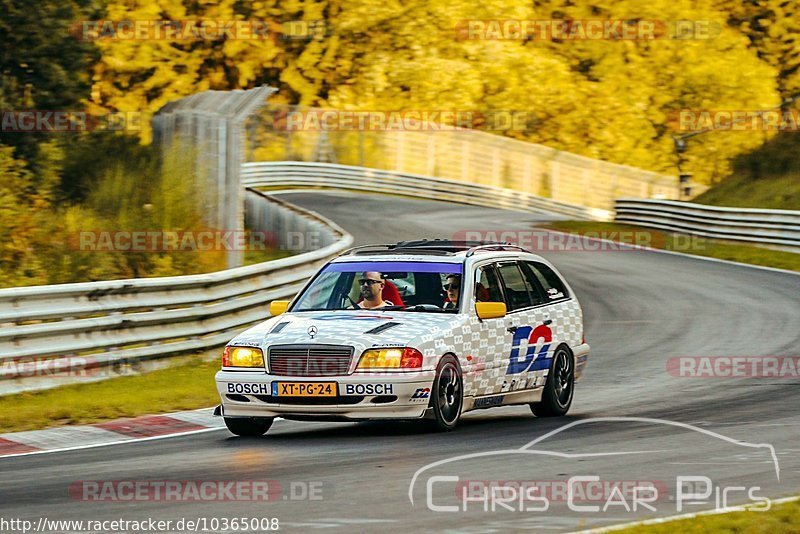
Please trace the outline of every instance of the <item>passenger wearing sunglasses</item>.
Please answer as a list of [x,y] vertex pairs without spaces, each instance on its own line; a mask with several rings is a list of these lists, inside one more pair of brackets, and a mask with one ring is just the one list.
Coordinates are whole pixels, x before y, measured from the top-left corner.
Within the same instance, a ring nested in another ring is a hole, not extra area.
[[385,283],[380,272],[370,271],[363,273],[363,277],[358,280],[360,287],[360,295],[362,299],[358,304],[359,308],[366,309],[380,308],[394,305],[391,301],[383,300],[382,293]]
[[447,295],[447,299],[443,306],[443,309],[448,310],[458,309],[458,303],[461,279],[460,275],[452,274],[447,276],[446,283],[442,286]]

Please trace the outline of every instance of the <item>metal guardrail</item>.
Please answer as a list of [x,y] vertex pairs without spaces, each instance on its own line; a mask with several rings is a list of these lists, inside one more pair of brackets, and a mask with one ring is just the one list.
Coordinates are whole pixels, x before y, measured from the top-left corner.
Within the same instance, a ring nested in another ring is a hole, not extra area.
[[[23,383],[34,377],[18,375],[20,364],[33,361],[44,373],[56,369],[70,373],[74,366],[107,367],[117,363],[160,358],[181,353],[204,350],[223,344],[244,328],[268,317],[268,303],[273,300],[293,296],[324,262],[352,245],[353,238],[336,224],[314,213],[268,197],[262,193],[247,191],[264,202],[276,202],[268,211],[281,210],[284,222],[294,217],[294,226],[285,224],[281,231],[294,227],[300,232],[312,231],[324,234],[321,238],[326,244],[321,248],[286,258],[207,274],[0,289],[0,380],[0,390],[7,392],[28,389]],[[35,386],[39,388],[63,384],[70,380],[52,381]]]
[[616,201],[616,221],[634,223],[639,225],[713,238],[745,242],[782,248],[800,253],[800,211],[719,207],[683,202],[622,198]]
[[546,211],[560,213],[577,219],[611,220],[613,216],[610,211],[559,202],[520,191],[435,177],[336,164],[291,161],[287,162],[251,162],[243,164],[241,175],[244,183],[250,187],[317,187],[380,192],[506,209],[526,211]]

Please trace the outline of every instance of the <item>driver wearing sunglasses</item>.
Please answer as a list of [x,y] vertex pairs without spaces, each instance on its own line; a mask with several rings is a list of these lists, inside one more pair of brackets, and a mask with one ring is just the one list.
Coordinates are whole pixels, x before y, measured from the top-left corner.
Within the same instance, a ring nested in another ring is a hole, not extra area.
[[443,309],[448,310],[458,309],[458,304],[461,281],[460,275],[452,274],[447,276],[446,283],[442,286],[447,295],[447,301],[443,304]]
[[385,283],[380,272],[372,271],[364,272],[362,277],[357,280],[360,286],[360,295],[362,299],[358,304],[360,308],[367,309],[381,308],[387,306],[395,305],[390,301],[383,299],[382,294]]

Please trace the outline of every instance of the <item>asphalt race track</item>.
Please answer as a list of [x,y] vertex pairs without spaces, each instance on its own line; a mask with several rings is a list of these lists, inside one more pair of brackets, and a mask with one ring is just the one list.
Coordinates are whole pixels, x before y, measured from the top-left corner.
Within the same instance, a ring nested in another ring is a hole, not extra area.
[[[278,517],[282,531],[420,531],[501,532],[517,528],[545,532],[569,531],[677,513],[676,476],[707,477],[710,494],[682,507],[680,514],[749,501],[747,495],[774,498],[800,494],[800,381],[796,378],[680,378],[667,373],[668,359],[681,356],[798,356],[800,343],[800,276],[649,251],[554,251],[544,254],[566,275],[583,306],[591,357],[568,418],[534,419],[527,407],[510,407],[467,414],[456,432],[430,435],[415,423],[309,423],[278,421],[264,438],[235,438],[224,430],[189,436],[68,452],[0,459],[0,516],[30,519],[154,519],[260,517]],[[354,235],[357,244],[426,237],[451,237],[460,230],[527,230],[536,222],[554,217],[435,202],[364,195],[313,192],[286,194],[285,199],[328,216]],[[69,495],[70,484],[84,480],[278,481],[282,489],[275,502],[86,502]],[[561,487],[572,476],[594,476],[609,483],[650,481],[661,490],[649,509],[626,510],[619,500],[604,509],[607,495],[575,499],[581,506],[599,505],[600,511],[573,511],[555,489],[544,503],[476,499],[465,506],[459,492],[464,481],[538,481],[551,488]],[[447,462],[421,471],[410,488],[414,474],[433,462],[492,450],[501,452]],[[570,423],[579,423],[549,437],[521,452],[522,446]],[[455,506],[457,511],[432,511],[429,506]],[[753,447],[746,444],[773,445],[777,465],[767,447]],[[616,417],[665,420],[597,420]],[[310,486],[315,500],[304,495]]]

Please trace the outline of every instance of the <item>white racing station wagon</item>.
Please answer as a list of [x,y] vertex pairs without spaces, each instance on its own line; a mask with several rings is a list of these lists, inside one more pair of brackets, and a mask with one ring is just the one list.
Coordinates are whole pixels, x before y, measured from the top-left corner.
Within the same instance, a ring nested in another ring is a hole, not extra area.
[[387,245],[371,245],[353,248],[326,264],[292,301],[273,301],[269,307],[272,317],[233,338],[223,351],[222,368],[215,376],[221,404],[216,410],[232,433],[243,436],[263,435],[276,418],[321,421],[345,421],[375,419],[426,419],[438,430],[452,430],[466,411],[497,406],[528,404],[536,416],[558,416],[566,414],[572,402],[575,381],[581,376],[591,347],[584,340],[582,310],[569,285],[548,261],[513,244],[419,240]]

